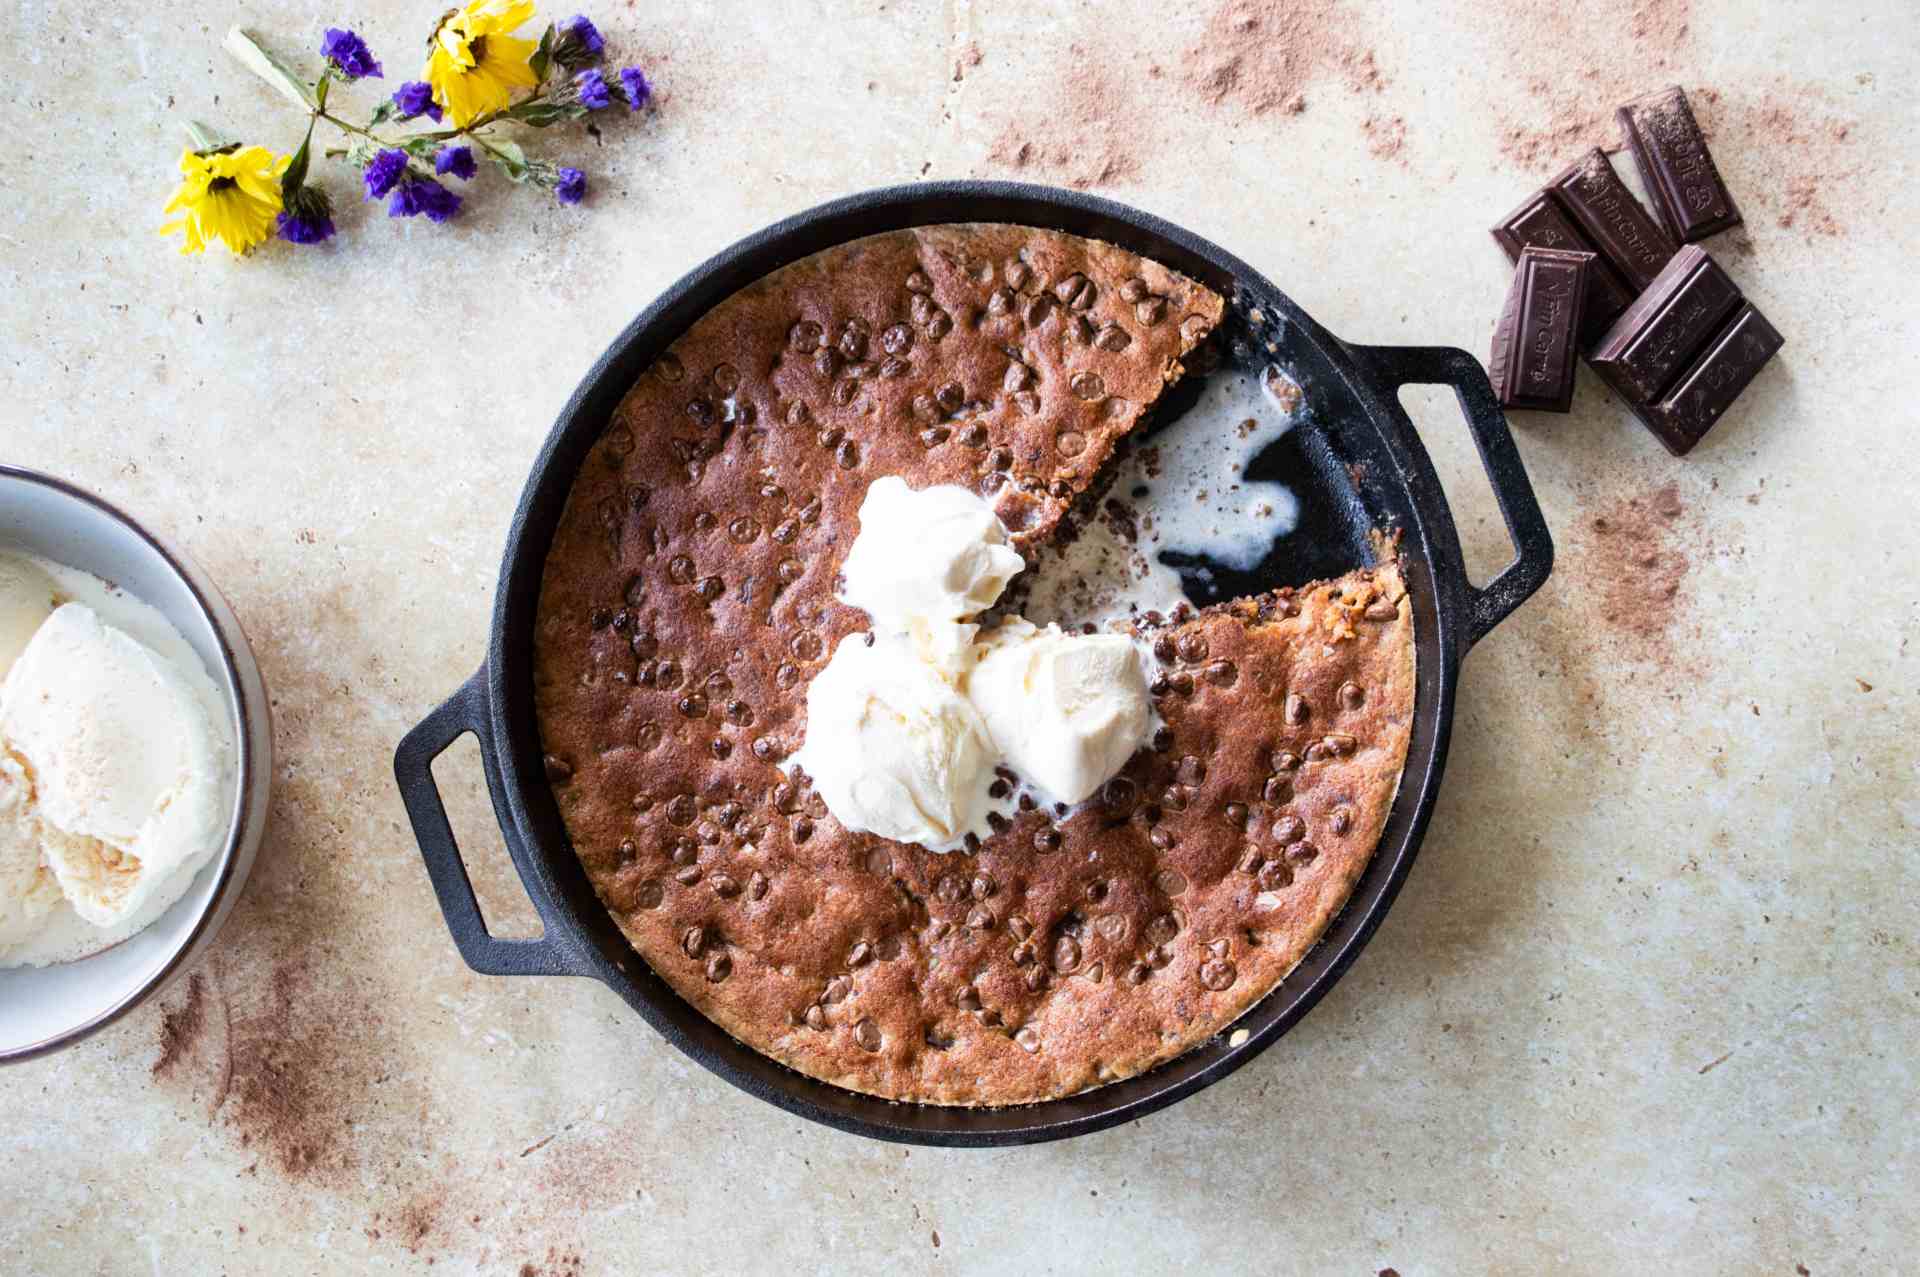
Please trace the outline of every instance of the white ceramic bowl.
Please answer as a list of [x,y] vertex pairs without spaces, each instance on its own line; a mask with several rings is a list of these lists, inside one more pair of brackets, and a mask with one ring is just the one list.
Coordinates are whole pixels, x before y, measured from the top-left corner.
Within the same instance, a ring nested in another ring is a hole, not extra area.
[[44,474],[0,464],[0,550],[26,551],[97,575],[162,612],[199,656],[232,722],[237,748],[237,778],[225,844],[195,877],[187,892],[151,925],[114,947],[78,961],[40,968],[0,969],[0,1064],[23,1060],[67,1046],[110,1023],[168,984],[209,946],[240,893],[260,844],[268,812],[272,735],[267,693],[246,638],[230,607],[200,568],[181,552],[102,499]]

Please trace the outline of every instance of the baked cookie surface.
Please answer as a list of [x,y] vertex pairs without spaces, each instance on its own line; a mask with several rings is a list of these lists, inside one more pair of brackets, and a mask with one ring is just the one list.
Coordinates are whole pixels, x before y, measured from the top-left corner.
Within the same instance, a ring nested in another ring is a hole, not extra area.
[[1020,544],[1041,543],[1222,317],[1224,300],[1198,283],[1110,244],[1012,225],[926,227],[852,242],[788,266],[721,303],[679,339],[627,395],[578,477],[547,559],[536,633],[536,705],[551,781],[571,841],[599,895],[637,951],[690,1003],[748,1045],[810,1076],[898,1100],[981,1106],[1037,1101],[1134,1075],[1205,1040],[1269,992],[1320,937],[1366,865],[1389,813],[1411,731],[1414,674],[1410,608],[1394,564],[1222,606],[1148,631],[1161,731],[1094,800],[1068,811],[1029,805],[974,853],[942,854],[842,829],[816,797],[777,766],[805,737],[805,688],[842,636],[866,628],[865,615],[833,598],[867,484],[883,475],[966,486],[988,498]]

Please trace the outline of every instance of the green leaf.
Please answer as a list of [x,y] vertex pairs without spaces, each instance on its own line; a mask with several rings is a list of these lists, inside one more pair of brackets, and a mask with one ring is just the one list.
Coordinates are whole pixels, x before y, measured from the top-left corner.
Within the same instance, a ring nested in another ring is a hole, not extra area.
[[371,116],[368,127],[377,128],[391,119],[397,114],[398,106],[390,96],[381,100],[376,106]]
[[294,195],[305,182],[309,167],[310,147],[314,119],[310,118],[307,132],[300,146],[293,156],[282,177],[282,195],[283,205],[289,205]]
[[543,128],[556,124],[580,120],[589,114],[588,108],[578,103],[561,103],[541,101],[529,101],[515,106],[504,113],[506,117],[532,127]]
[[550,23],[543,33],[536,50],[530,60],[530,68],[535,77],[536,86],[544,84],[551,61],[552,48],[556,35],[556,27]]
[[312,85],[297,75],[289,65],[263,47],[251,34],[236,26],[230,29],[223,43],[228,52],[243,65],[301,109],[310,111],[318,108],[319,100]]
[[323,109],[326,105],[333,76],[332,69],[330,65],[323,72],[315,86],[316,107]]
[[184,123],[184,128],[190,140],[193,150],[201,154],[234,149],[238,144],[210,126],[198,121],[189,120]]
[[490,140],[483,145],[487,154],[505,173],[508,178],[515,183],[524,184],[532,175],[532,168],[522,148],[515,142]]
[[431,161],[439,150],[440,144],[437,140],[422,136],[414,136],[403,140],[400,147],[415,159]]

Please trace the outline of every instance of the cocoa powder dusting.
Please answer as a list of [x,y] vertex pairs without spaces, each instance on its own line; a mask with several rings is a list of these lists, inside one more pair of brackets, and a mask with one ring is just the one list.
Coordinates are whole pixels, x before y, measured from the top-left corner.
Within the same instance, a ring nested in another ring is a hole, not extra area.
[[351,1133],[375,1101],[387,1048],[373,994],[361,992],[361,980],[321,934],[326,923],[309,908],[272,910],[253,895],[243,899],[218,948],[189,981],[183,1003],[162,1009],[153,1079],[185,1098],[204,1105],[208,1120],[223,1126],[242,1148],[257,1151],[265,1165],[295,1181],[335,1182],[360,1160]]
[[1363,126],[1369,152],[1377,159],[1404,162],[1403,152],[1406,136],[1406,125],[1402,116],[1369,116]]
[[[1526,100],[1508,109],[1500,141],[1503,156],[1521,168],[1537,172],[1557,170],[1596,145],[1613,150],[1621,145],[1613,113],[1620,104],[1673,82],[1691,47],[1691,0],[1602,0],[1575,6],[1552,0],[1513,0],[1499,29],[1509,42],[1503,51],[1516,78],[1525,85]],[[1596,58],[1595,32],[1626,32],[1628,39]]]
[[[1050,54],[1029,51],[1050,70],[1017,97],[981,104],[981,115],[991,136],[987,160],[1020,176],[1036,176],[1081,189],[1131,180],[1139,175],[1142,157],[1154,152],[1167,84],[1184,89],[1206,107],[1289,120],[1308,110],[1307,87],[1332,81],[1357,94],[1378,94],[1389,82],[1373,51],[1356,37],[1356,20],[1343,0],[1228,0],[1210,11],[1195,42],[1165,66],[1106,38],[1093,25],[1073,32],[1063,49]],[[1403,117],[1381,118],[1368,132],[1369,151],[1383,158],[1397,158],[1406,128]],[[969,45],[953,65],[954,83],[965,82],[967,69],[982,59],[978,47]]]
[[1001,127],[989,149],[989,160],[1020,173],[1033,172],[1077,189],[1108,185],[1134,177],[1140,167],[1134,150],[1140,139],[1126,112],[1113,109],[1116,101],[1126,99],[1127,87],[1105,64],[1077,43],[1069,47],[1064,73],[1055,80],[1051,97],[1036,115],[1023,115]]
[[1313,81],[1332,74],[1354,92],[1379,92],[1388,82],[1376,64],[1375,52],[1354,40],[1355,21],[1340,0],[1231,0],[1218,6],[1207,20],[1200,43],[1186,51],[1182,59],[1182,78],[1201,100],[1213,106],[1233,105],[1257,116],[1271,111],[1295,115],[1305,108],[1304,88]]
[[1715,147],[1715,157],[1750,222],[1768,219],[1778,228],[1799,231],[1808,239],[1841,237],[1847,231],[1839,209],[1861,206],[1862,198],[1848,188],[1867,174],[1858,155],[1854,135],[1859,123],[1822,105],[1824,94],[1814,86],[1775,85],[1736,95],[1705,89],[1689,94],[1697,117]]
[[279,1171],[294,1178],[325,1177],[351,1164],[343,1137],[359,1101],[352,1088],[355,1070],[340,1068],[350,1062],[337,1022],[314,1004],[312,968],[302,959],[275,967],[263,988],[232,1012],[228,1046],[232,1077],[230,1122],[244,1145],[263,1145]]
[[188,976],[185,1000],[177,1007],[163,1008],[159,1037],[159,1053],[151,1067],[151,1075],[156,1079],[169,1077],[198,1046],[206,1027],[206,1005],[204,979],[198,971]]
[[1668,484],[1640,496],[1630,497],[1582,523],[1575,541],[1572,574],[1596,602],[1599,624],[1635,657],[1664,663],[1670,656],[1669,634],[1685,605],[1682,589],[1691,566],[1686,534],[1681,524],[1684,508],[1677,484]]

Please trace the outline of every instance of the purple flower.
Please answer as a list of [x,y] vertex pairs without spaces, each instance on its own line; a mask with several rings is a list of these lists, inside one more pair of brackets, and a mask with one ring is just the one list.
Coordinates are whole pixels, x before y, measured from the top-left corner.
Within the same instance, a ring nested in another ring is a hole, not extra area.
[[464,180],[471,180],[477,172],[477,166],[470,146],[441,147],[436,156],[435,169],[437,175],[451,175]]
[[378,152],[366,168],[363,176],[366,190],[365,199],[372,200],[384,197],[393,189],[407,169],[409,157],[404,150],[393,148]]
[[280,238],[294,244],[304,245],[317,244],[333,236],[335,227],[331,217],[322,217],[317,220],[283,212],[277,215],[276,232]]
[[321,47],[322,54],[346,80],[353,81],[363,78],[383,78],[383,71],[379,62],[374,59],[364,40],[351,30],[329,28],[324,31]]
[[578,98],[582,105],[595,110],[602,109],[608,106],[611,100],[609,87],[598,69],[590,68],[579,73],[576,77],[575,82]]
[[558,179],[555,189],[556,198],[563,204],[574,205],[581,203],[585,197],[587,186],[585,173],[578,168],[564,167],[558,170]]
[[618,76],[630,111],[638,111],[650,101],[652,89],[650,84],[642,70],[636,67],[628,67],[620,70]]
[[389,217],[410,217],[423,214],[435,223],[443,223],[453,218],[458,212],[462,202],[461,197],[431,179],[408,174],[393,191],[387,207]]
[[402,120],[412,119],[424,114],[437,124],[442,120],[442,108],[434,101],[431,84],[421,81],[404,82],[392,97]]
[[275,229],[280,238],[295,244],[317,244],[331,237],[336,231],[331,215],[331,201],[323,189],[302,184],[287,195],[285,208],[277,216]]
[[604,53],[604,40],[592,23],[583,15],[575,15],[557,24],[557,35],[552,48],[552,59],[563,67],[571,69],[588,64],[598,59]]

